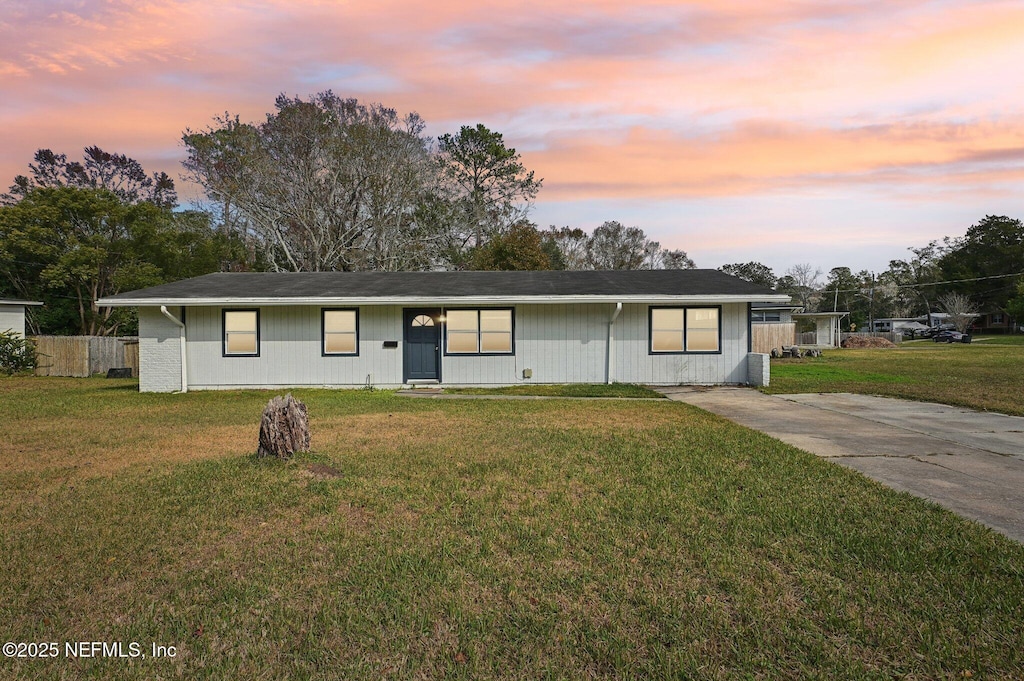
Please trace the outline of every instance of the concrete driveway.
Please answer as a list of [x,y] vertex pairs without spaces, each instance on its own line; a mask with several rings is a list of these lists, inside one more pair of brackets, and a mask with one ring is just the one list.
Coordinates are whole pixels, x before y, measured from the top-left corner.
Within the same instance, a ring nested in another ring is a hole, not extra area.
[[748,388],[708,388],[682,387],[661,389],[670,399],[686,402],[772,436],[790,444],[859,471],[883,484],[928,499],[958,514],[980,522],[1020,542],[1024,542],[1024,418],[977,411],[943,405],[852,394],[802,394],[769,396]]

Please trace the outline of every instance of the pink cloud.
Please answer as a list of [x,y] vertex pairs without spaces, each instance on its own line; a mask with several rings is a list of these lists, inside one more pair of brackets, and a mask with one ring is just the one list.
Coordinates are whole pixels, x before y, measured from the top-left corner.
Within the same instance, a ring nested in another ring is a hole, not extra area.
[[271,0],[225,3],[194,0],[25,0],[7,3],[0,21],[0,122],[10,137],[0,149],[0,186],[25,169],[35,148],[48,147],[74,155],[89,143],[132,155],[177,176],[181,130],[206,126],[214,115],[228,110],[252,121],[262,118],[279,92],[302,96],[324,89],[422,113],[434,135],[480,120],[499,130],[546,182],[540,201],[751,196],[852,190],[916,201],[939,201],[950,192],[984,201],[1022,189],[1020,148],[1024,148],[1024,97],[1014,85],[1024,56],[1024,11],[1019,2],[903,0],[872,2],[609,0],[440,2],[427,6],[396,0],[374,2]]

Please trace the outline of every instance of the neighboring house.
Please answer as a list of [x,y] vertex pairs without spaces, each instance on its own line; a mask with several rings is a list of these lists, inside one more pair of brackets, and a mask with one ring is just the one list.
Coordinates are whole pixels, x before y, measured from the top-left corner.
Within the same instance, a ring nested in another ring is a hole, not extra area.
[[0,331],[14,331],[14,333],[21,337],[25,337],[25,308],[31,306],[42,306],[41,302],[8,299],[0,299]]
[[788,303],[789,297],[714,270],[636,271],[268,273],[218,273],[100,299],[96,305],[139,307],[140,391],[234,388],[398,386],[421,382],[460,386],[536,383],[761,384],[767,381],[767,357],[750,353],[750,303]]
[[813,343],[802,343],[821,348],[835,348],[841,346],[841,332],[840,323],[843,318],[849,315],[849,311],[832,311],[834,312],[795,313],[791,316],[798,322],[804,321],[815,325]]
[[1010,333],[1014,332],[1015,327],[1019,326],[1019,322],[1009,315],[1003,312],[989,312],[991,313],[981,314],[973,323],[971,327],[982,333],[992,333],[997,334]]
[[[764,304],[754,304],[751,308],[752,336],[752,351],[758,353],[769,353],[773,350],[792,345],[812,345],[819,348],[839,347],[840,335],[839,321],[850,313],[848,311],[809,313],[802,312],[803,307],[796,305]],[[806,341],[801,343],[797,331],[797,324],[802,321],[815,326],[813,342]]]
[[873,327],[871,331],[880,333],[895,332],[900,332],[906,330],[920,330],[923,328],[929,328],[918,318],[878,318],[873,320]]
[[752,337],[752,351],[756,353],[769,353],[773,350],[796,344],[796,324],[791,315],[803,309],[800,305],[774,303],[776,304],[752,304],[751,309]]
[[802,306],[789,304],[752,304],[751,309],[751,321],[756,324],[787,323],[792,322],[792,315],[802,310]]

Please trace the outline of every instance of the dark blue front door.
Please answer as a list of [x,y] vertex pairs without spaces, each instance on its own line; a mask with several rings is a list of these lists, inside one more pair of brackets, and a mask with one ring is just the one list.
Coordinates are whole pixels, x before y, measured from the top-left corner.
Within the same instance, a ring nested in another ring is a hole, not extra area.
[[440,309],[404,309],[404,381],[417,380],[440,380]]

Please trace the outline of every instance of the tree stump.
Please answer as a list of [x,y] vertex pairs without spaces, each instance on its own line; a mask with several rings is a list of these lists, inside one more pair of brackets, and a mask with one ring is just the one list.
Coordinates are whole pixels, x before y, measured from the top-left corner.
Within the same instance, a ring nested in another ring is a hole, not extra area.
[[310,448],[310,435],[308,425],[308,415],[306,405],[289,394],[283,397],[277,396],[270,400],[263,412],[260,428],[258,456],[274,456],[281,459],[289,459],[297,452],[308,452]]

